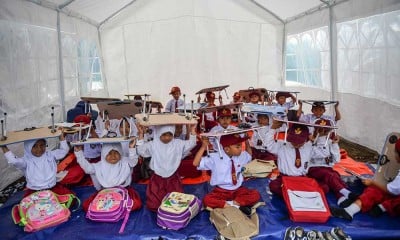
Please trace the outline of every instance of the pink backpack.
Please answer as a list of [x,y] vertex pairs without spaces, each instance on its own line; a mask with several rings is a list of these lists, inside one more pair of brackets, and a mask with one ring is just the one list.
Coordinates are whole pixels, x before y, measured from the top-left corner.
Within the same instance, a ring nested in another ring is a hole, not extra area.
[[67,221],[70,216],[70,212],[69,208],[71,204],[73,199],[76,198],[73,194],[58,195],[53,192],[49,190],[43,190],[32,193],[21,200],[20,204],[16,205],[12,208],[12,216],[14,223],[24,227],[24,231],[28,232],[32,232],[40,230],[49,227],[55,226],[59,224]]
[[93,200],[90,204],[86,217],[94,221],[105,222],[116,222],[122,219],[124,219],[121,227],[119,233],[123,232],[133,205],[133,200],[129,196],[128,192],[125,188],[121,187],[116,187],[112,188],[107,188],[100,191]]

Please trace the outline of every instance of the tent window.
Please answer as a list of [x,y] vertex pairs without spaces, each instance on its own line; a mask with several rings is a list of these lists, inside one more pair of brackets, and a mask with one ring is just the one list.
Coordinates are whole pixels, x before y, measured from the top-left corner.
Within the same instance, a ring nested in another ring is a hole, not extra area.
[[78,71],[79,81],[81,88],[81,94],[89,94],[93,91],[103,90],[104,86],[101,69],[101,63],[99,55],[97,50],[96,43],[85,40],[80,40],[78,48]]
[[400,104],[400,97],[397,90],[400,89],[400,73],[398,63],[400,60],[400,11],[393,11],[395,12],[386,13],[358,19],[337,24],[338,64],[338,87],[341,92],[357,94],[362,96],[379,99],[396,104]]
[[329,87],[329,85],[324,83],[329,82],[329,79],[325,79],[325,76],[329,76],[329,53],[328,26],[297,34],[287,36],[286,53],[286,84],[288,85],[299,84],[307,86],[323,88]]

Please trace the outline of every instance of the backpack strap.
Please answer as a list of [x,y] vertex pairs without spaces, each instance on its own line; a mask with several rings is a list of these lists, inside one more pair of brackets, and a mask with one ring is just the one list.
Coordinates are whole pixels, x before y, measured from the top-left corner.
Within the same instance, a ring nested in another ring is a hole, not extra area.
[[122,224],[119,231],[120,234],[123,233],[124,230],[127,222],[129,218],[130,213],[132,209],[134,201],[131,199],[128,193],[129,192],[126,192],[127,196],[127,199],[124,200],[124,206],[126,209],[126,213]]
[[79,198],[76,195],[72,194],[66,194],[62,195],[54,194],[56,195],[58,200],[60,204],[64,205],[66,208],[70,208],[72,203],[75,198],[77,202],[77,206],[72,210],[73,212],[77,210],[80,206],[81,203]]

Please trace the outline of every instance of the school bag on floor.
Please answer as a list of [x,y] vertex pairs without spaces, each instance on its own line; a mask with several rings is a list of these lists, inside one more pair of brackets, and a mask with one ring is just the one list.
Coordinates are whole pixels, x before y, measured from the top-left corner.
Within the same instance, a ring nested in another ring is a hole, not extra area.
[[31,194],[22,199],[20,203],[12,208],[12,216],[14,223],[24,227],[24,231],[28,232],[32,232],[44,229],[45,228],[55,226],[68,220],[71,213],[69,208],[74,198],[75,198],[79,201],[73,194],[59,195],[49,190],[41,190],[43,191],[38,191]]
[[294,177],[290,176],[282,176],[282,188],[283,198],[286,205],[288,209],[290,219],[295,222],[312,222],[323,223],[327,222],[331,214],[329,208],[329,206],[323,191],[316,181],[316,180],[311,178],[298,176]]
[[161,204],[157,212],[157,225],[165,229],[178,230],[187,226],[190,220],[195,217],[201,208],[201,202],[195,195],[176,192],[171,192],[166,195],[163,199]]
[[117,222],[123,218],[123,222],[120,228],[119,233],[123,232],[128,219],[129,219],[129,215],[133,206],[133,201],[128,194],[128,190],[122,187],[115,187],[111,188],[101,189],[90,204],[87,212],[86,217],[91,220],[101,222]]
[[273,170],[277,168],[276,163],[272,160],[266,160],[254,159],[243,167],[243,171],[242,173],[244,177],[249,177],[264,178],[268,176]]
[[234,206],[230,206],[223,208],[207,209],[210,210],[210,220],[217,230],[222,237],[232,240],[243,240],[248,239],[259,234],[259,220],[258,216],[256,212],[256,208],[260,206],[266,204],[263,202],[259,202],[252,207],[250,216],[246,216],[243,212]]

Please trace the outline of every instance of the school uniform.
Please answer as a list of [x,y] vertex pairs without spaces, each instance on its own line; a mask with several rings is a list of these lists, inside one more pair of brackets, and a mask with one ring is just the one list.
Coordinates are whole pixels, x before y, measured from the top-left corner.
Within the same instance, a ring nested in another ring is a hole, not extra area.
[[65,140],[60,142],[60,149],[56,149],[51,151],[47,151],[39,157],[34,156],[31,151],[33,146],[39,140],[30,140],[24,142],[24,156],[21,158],[16,157],[11,151],[6,152],[4,155],[8,162],[8,163],[12,165],[23,172],[27,183],[26,187],[28,188],[24,195],[24,197],[36,191],[43,190],[51,190],[56,193],[61,195],[73,193],[72,191],[60,184],[56,182],[57,165],[56,160],[60,160],[66,156],[69,150],[68,144]]
[[[250,141],[250,145],[252,150],[252,157],[253,159],[272,160],[277,160],[276,156],[268,151],[266,145],[265,146],[267,133],[270,129],[270,126],[268,125],[263,128],[261,128],[253,131],[253,134]],[[261,127],[258,123],[254,123],[252,127]]]
[[151,141],[146,143],[142,140],[137,141],[137,146],[138,154],[142,156],[151,156],[150,167],[154,172],[150,178],[150,180],[146,190],[146,205],[149,210],[156,211],[160,205],[162,200],[167,193],[175,191],[176,192],[183,192],[183,188],[181,180],[177,170],[185,154],[193,148],[196,144],[196,135],[190,135],[189,140],[172,139],[168,144],[161,142],[160,137],[163,133],[170,132],[174,135],[175,127],[171,125],[164,125],[162,126],[156,126],[154,134],[155,138]]
[[184,105],[184,101],[181,99],[176,100],[173,98],[174,99],[170,99],[167,103],[165,107],[165,112],[178,112],[177,108],[182,106]]
[[[251,161],[251,156],[248,152],[244,151],[238,156],[233,156],[231,158],[224,152],[221,153],[223,158],[221,159],[219,153],[212,153],[208,156],[202,158],[198,167],[196,168],[199,170],[211,170],[211,175],[210,184],[215,187],[211,192],[204,197],[203,201],[206,206],[213,208],[223,208],[227,201],[236,201],[241,206],[251,206],[258,202],[260,195],[257,190],[249,189],[242,186],[243,180],[243,176],[241,172],[242,167]],[[232,174],[232,165],[233,165],[237,180],[236,184],[233,183]]]
[[307,174],[308,177],[316,179],[319,184],[325,193],[332,191],[338,199],[343,195],[339,191],[344,188],[347,188],[346,184],[342,180],[338,172],[337,172],[332,168],[334,164],[340,162],[340,151],[338,143],[332,143],[332,140],[329,139],[325,147],[326,141],[326,136],[318,137],[316,144],[321,147],[324,147],[327,149],[327,155],[322,157],[316,158],[311,158],[308,165]]
[[[269,185],[271,192],[272,192],[282,197],[282,192],[281,188],[282,182],[282,176],[305,176],[307,173],[307,165],[311,158],[317,158],[325,156],[327,153],[327,149],[317,147],[313,147],[310,141],[305,142],[305,144],[298,149],[300,158],[296,157],[296,150],[290,142],[286,142],[286,143],[282,140],[275,141],[274,139],[275,129],[271,129],[267,134],[266,143],[267,149],[273,154],[277,155],[277,162],[278,168],[281,174],[277,179],[271,181]],[[300,162],[296,162],[296,158],[300,160]]]
[[[237,127],[232,125],[228,125],[227,128],[223,128],[218,122],[218,125],[214,126],[209,132],[211,133],[215,133],[222,132],[226,130],[235,130],[239,129]],[[218,145],[219,146],[218,142],[218,138],[212,138],[214,139],[210,139],[210,143],[212,144],[213,148],[213,150],[218,151],[219,151]]]
[[[130,196],[133,200],[134,204],[131,211],[141,208],[141,202],[139,194],[130,186],[132,180],[131,169],[136,165],[138,161],[138,157],[134,148],[129,148],[129,157],[124,157],[122,153],[122,148],[120,143],[114,143],[110,144],[103,144],[101,155],[101,161],[94,163],[89,163],[85,158],[82,151],[75,152],[76,157],[78,162],[84,171],[88,174],[95,176],[94,186],[98,191],[104,188],[109,188],[119,186],[127,188]],[[107,156],[111,150],[118,151],[121,155],[121,159],[117,163],[113,164],[107,162],[106,159]],[[97,194],[97,192],[86,199],[82,205],[83,208],[86,212],[90,204]]]
[[290,108],[294,107],[294,104],[291,100],[290,102],[286,102],[282,104],[277,103],[277,102],[272,104],[272,106],[276,106],[283,107],[287,110],[292,109]]

